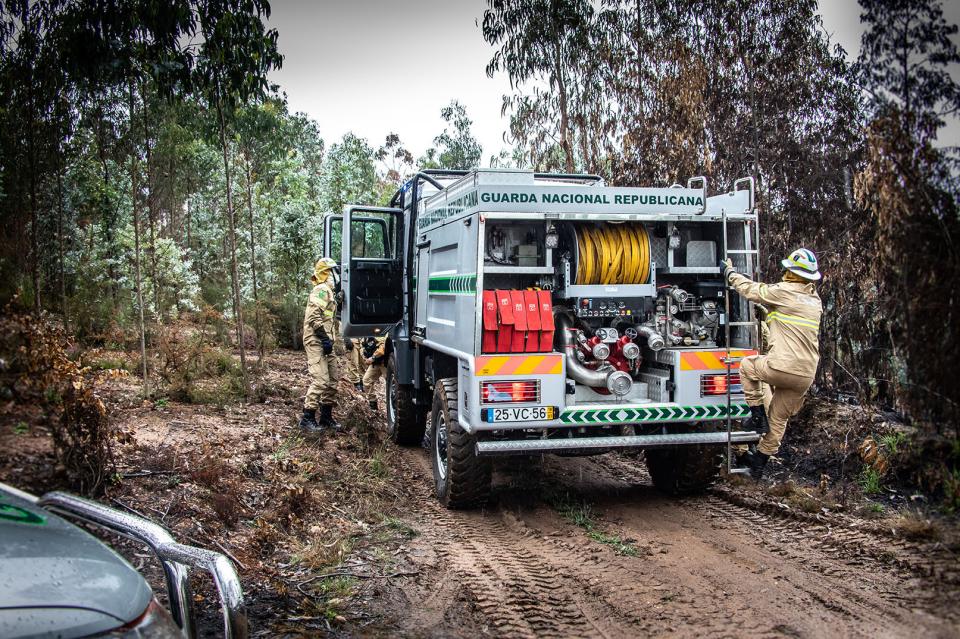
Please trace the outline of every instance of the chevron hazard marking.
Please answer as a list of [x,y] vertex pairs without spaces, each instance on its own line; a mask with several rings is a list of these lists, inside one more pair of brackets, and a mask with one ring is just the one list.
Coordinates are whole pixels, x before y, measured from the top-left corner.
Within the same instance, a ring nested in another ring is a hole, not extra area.
[[[723,404],[712,404],[714,405],[625,407],[617,409],[577,408],[566,409],[559,417],[562,422],[572,424],[613,424],[698,421],[713,421],[725,419],[727,415],[727,406]],[[749,409],[745,403],[736,403],[731,405],[731,418],[737,419],[749,415]]]

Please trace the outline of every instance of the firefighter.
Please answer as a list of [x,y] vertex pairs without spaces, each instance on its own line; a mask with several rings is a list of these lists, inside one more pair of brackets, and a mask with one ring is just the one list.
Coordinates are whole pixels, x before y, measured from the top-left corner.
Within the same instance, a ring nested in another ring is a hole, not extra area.
[[359,392],[363,393],[364,389],[363,377],[364,375],[364,357],[361,352],[361,341],[357,339],[347,339],[345,343],[347,364],[346,367],[345,377]]
[[[336,264],[331,258],[321,258],[316,264],[311,280],[314,286],[309,296],[304,319],[303,338],[311,381],[304,402],[304,408],[299,427],[307,432],[320,432],[328,428],[340,430],[340,424],[333,419],[332,411],[338,377],[338,367],[333,347],[337,338],[335,324],[336,304],[333,271]],[[316,413],[320,409],[319,420]]]
[[386,353],[386,337],[368,337],[363,340],[362,345],[364,362],[367,366],[362,382],[364,393],[371,408],[377,410],[377,401],[374,394],[374,387],[379,379],[385,375]]
[[[785,270],[781,282],[769,285],[754,282],[735,271],[731,259],[721,262],[725,278],[731,287],[744,298],[764,306],[767,311],[766,323],[769,330],[767,354],[748,357],[741,361],[740,374],[745,396],[751,415],[744,423],[745,428],[763,433],[755,451],[747,451],[740,461],[750,467],[752,478],[759,480],[770,457],[778,452],[788,419],[797,413],[802,406],[805,394],[813,381],[819,361],[818,337],[822,306],[815,283],[821,279],[816,256],[812,251],[802,248],[794,251],[780,263]],[[769,385],[767,408],[764,401],[764,385]]]

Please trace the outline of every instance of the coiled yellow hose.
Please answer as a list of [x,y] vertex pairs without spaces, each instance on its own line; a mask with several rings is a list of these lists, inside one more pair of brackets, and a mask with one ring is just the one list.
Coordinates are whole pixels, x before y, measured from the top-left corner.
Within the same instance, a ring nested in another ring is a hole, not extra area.
[[576,284],[642,284],[648,282],[650,274],[651,254],[649,237],[643,224],[625,224],[614,224],[580,225],[575,228],[578,250]]

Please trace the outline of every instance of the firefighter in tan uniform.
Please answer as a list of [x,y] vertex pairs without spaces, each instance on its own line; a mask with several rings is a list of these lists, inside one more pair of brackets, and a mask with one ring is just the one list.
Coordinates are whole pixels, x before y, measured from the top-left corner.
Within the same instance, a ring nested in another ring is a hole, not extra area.
[[370,406],[373,410],[377,410],[377,402],[374,389],[377,381],[385,375],[386,355],[386,337],[369,337],[362,340],[363,360],[367,367],[362,380],[362,388]]
[[364,392],[364,358],[361,352],[361,340],[357,339],[350,339],[345,341],[346,357],[347,361],[346,370],[344,376],[359,392]]
[[[821,279],[816,256],[812,251],[802,248],[795,251],[781,263],[785,270],[782,282],[771,285],[756,283],[734,270],[731,259],[723,262],[724,274],[730,286],[743,297],[767,308],[768,346],[767,354],[748,357],[741,362],[740,375],[746,400],[752,415],[743,423],[746,429],[763,433],[755,452],[748,452],[742,461],[749,466],[754,479],[759,480],[770,456],[778,452],[788,419],[802,408],[805,393],[813,382],[819,361],[819,326],[823,308],[814,283]],[[764,385],[768,385],[767,410],[764,405]]]
[[[299,424],[301,429],[312,432],[320,432],[327,428],[340,429],[340,424],[333,419],[332,411],[339,374],[337,360],[334,354],[334,344],[336,340],[335,317],[337,306],[334,287],[333,270],[336,264],[331,258],[322,258],[316,264],[311,280],[315,286],[310,293],[306,307],[303,331],[303,339],[311,382],[305,397],[303,415]],[[317,419],[318,408],[321,414]]]

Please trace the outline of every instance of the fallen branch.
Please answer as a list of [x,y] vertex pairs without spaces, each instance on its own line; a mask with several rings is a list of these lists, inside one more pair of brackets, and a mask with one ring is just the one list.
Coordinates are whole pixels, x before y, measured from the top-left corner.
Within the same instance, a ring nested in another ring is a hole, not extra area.
[[243,570],[246,570],[246,566],[233,555],[217,540],[213,539],[213,543],[228,557]]
[[121,477],[126,479],[152,476],[159,475],[171,475],[176,474],[177,471],[170,470],[166,471],[161,471],[141,470],[128,473],[122,473]]

